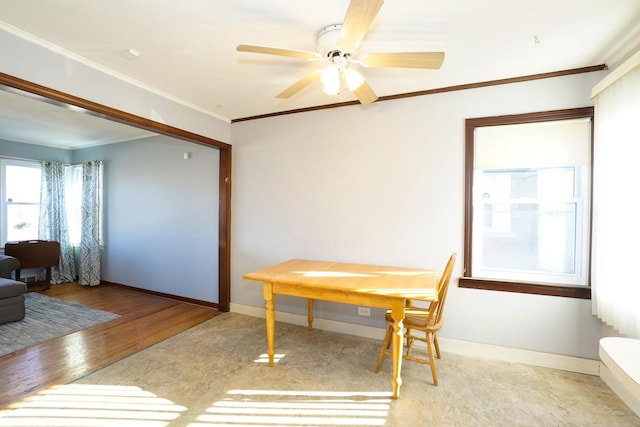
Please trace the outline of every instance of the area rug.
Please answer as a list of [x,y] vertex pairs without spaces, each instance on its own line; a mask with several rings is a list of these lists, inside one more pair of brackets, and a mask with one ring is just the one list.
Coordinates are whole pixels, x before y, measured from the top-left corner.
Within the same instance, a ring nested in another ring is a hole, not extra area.
[[25,295],[26,316],[23,320],[0,325],[0,356],[7,354],[59,337],[120,317],[116,314],[91,308],[76,303],[72,303],[38,293],[28,291]]

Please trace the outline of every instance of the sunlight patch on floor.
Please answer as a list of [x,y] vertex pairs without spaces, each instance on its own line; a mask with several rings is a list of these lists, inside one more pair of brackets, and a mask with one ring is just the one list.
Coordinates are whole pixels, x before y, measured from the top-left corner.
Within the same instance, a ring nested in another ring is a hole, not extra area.
[[347,392],[313,391],[255,390],[229,390],[227,398],[215,402],[188,427],[208,427],[226,425],[240,426],[244,425],[256,427],[269,426],[289,427],[309,425],[379,426],[385,424],[392,399],[391,393],[383,392]]
[[390,392],[283,390],[235,389],[227,392],[221,399],[214,402],[203,412],[191,415],[189,409],[136,386],[71,384],[51,388],[0,411],[0,426],[59,427],[77,427],[81,426],[102,427],[167,427],[182,417],[186,418],[183,422],[193,420],[187,427],[241,426],[264,427],[291,427],[311,425],[322,426],[380,426],[385,424],[393,400]]
[[0,411],[0,426],[83,426],[106,427],[121,427],[134,425],[138,427],[167,427],[172,420],[176,419],[188,409],[135,386],[121,386],[70,384],[68,385],[52,387],[24,401],[10,406],[8,410]]
[[[254,360],[254,362],[259,363],[269,363],[269,359],[268,354],[264,353],[260,355]],[[279,362],[281,359],[285,357],[285,354],[274,354],[274,364]]]

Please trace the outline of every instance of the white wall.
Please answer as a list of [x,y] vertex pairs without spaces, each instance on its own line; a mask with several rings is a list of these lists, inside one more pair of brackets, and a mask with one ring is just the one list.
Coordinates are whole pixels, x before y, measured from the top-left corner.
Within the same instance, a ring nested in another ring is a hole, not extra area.
[[[354,106],[237,123],[232,125],[233,157],[232,286],[231,295],[233,303],[264,307],[260,283],[243,280],[241,275],[290,258],[305,258],[404,266],[442,268],[451,251],[459,254],[455,277],[460,277],[463,249],[464,201],[464,120],[469,118],[589,106],[591,86],[602,76],[599,72],[376,103],[367,107]],[[455,278],[447,304],[446,323],[440,335],[448,338],[596,359],[601,324],[590,315],[590,301],[575,299],[457,288]],[[354,306],[324,302],[317,305],[316,317],[383,327],[382,312],[374,308],[371,319],[358,317]],[[278,296],[277,311],[306,314],[305,300]]]
[[[105,205],[104,230],[105,247],[102,253],[101,279],[134,287],[211,302],[218,302],[218,243],[219,150],[164,136],[158,136],[75,151],[74,162],[89,160],[105,160],[104,201]],[[184,159],[184,153],[189,153],[190,159]]]

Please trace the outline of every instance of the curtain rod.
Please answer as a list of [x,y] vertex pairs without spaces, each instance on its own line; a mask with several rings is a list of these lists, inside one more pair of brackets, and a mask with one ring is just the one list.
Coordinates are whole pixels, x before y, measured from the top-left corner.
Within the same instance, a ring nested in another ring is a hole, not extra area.
[[639,66],[640,66],[640,49],[637,52],[613,70],[592,88],[591,98],[594,98],[625,75]]

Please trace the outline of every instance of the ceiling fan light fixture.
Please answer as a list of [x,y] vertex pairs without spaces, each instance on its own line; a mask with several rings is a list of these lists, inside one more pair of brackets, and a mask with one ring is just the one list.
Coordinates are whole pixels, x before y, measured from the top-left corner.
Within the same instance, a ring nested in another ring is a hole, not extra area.
[[320,79],[323,85],[323,89],[325,93],[333,95],[338,95],[340,88],[340,71],[336,65],[332,64],[328,66],[321,72]]
[[365,81],[363,76],[357,71],[353,69],[344,67],[343,72],[343,76],[350,91],[353,91],[359,88]]

